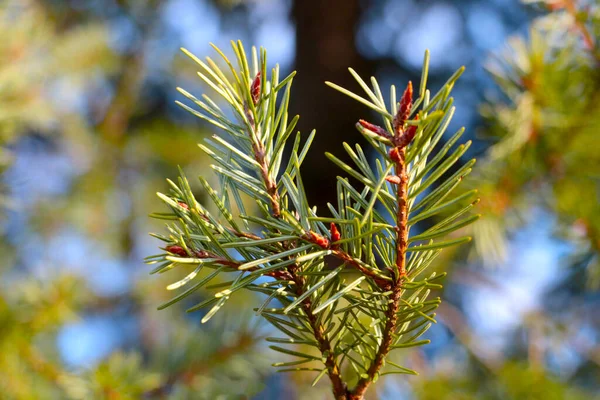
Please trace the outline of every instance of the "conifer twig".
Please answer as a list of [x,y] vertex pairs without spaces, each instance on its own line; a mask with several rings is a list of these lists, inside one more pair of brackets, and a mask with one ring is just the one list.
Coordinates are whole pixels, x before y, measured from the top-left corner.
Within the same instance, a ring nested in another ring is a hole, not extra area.
[[[272,343],[292,345],[304,344],[313,350],[272,345],[271,349],[297,359],[274,364],[282,372],[301,371],[320,371],[313,384],[328,375],[335,400],[360,400],[378,377],[392,348],[420,346],[428,341],[417,340],[430,326],[440,299],[427,300],[430,289],[440,287],[436,280],[443,276],[419,277],[442,248],[465,242],[469,239],[436,240],[474,221],[476,217],[461,218],[475,203],[471,196],[475,191],[453,197],[449,193],[470,171],[473,160],[446,179],[445,173],[468,148],[468,144],[459,146],[449,157],[443,157],[464,132],[459,130],[439,154],[428,161],[428,156],[441,138],[453,114],[452,101],[448,96],[462,69],[453,75],[440,92],[432,97],[425,88],[428,62],[426,53],[418,100],[413,104],[412,83],[408,85],[399,103],[395,102],[395,87],[391,89],[391,112],[385,105],[378,83],[372,78],[373,90],[351,69],[352,74],[367,94],[368,99],[333,84],[327,84],[382,114],[385,128],[360,120],[356,126],[383,159],[377,161],[377,169],[372,168],[363,150],[344,145],[357,167],[350,166],[329,153],[330,160],[365,186],[356,188],[343,177],[338,181],[337,206],[329,205],[333,218],[319,216],[315,208],[309,206],[299,170],[314,136],[314,131],[301,149],[299,133],[295,138],[287,166],[283,166],[283,152],[298,119],[287,120],[292,74],[280,81],[276,66],[269,78],[266,72],[266,51],[253,49],[253,66],[247,61],[241,42],[233,42],[232,46],[238,62],[238,70],[219,49],[215,48],[229,68],[231,79],[209,58],[206,63],[189,54],[204,71],[198,75],[231,105],[236,121],[225,115],[215,101],[203,94],[202,101],[180,88],[181,93],[198,106],[202,113],[180,103],[187,110],[229,133],[230,139],[217,137],[201,148],[217,163],[213,168],[221,179],[221,194],[200,178],[222,218],[212,215],[196,201],[185,176],[180,176],[178,185],[172,182],[171,196],[158,194],[173,212],[154,216],[178,223],[168,226],[169,236],[155,235],[168,244],[167,253],[148,257],[148,263],[161,263],[153,272],[164,272],[181,264],[195,264],[197,268],[183,279],[167,287],[171,291],[196,280],[196,284],[159,307],[163,308],[180,300],[202,287],[224,288],[189,310],[212,306],[201,321],[207,322],[237,290],[245,289],[267,294],[265,302],[255,310],[286,337],[266,338]],[[420,221],[447,211],[451,214],[420,235],[409,238],[410,219]],[[204,286],[221,273],[236,273],[235,279],[216,285]],[[257,204],[261,216],[248,214],[242,194]],[[345,373],[351,367],[358,375],[358,383],[350,389]],[[394,368],[384,374],[417,374],[409,369],[390,363]],[[347,283],[344,267],[355,269],[361,276]],[[232,216],[230,198],[235,200],[244,226]],[[343,262],[335,269],[328,265],[330,256]],[[314,361],[322,361],[322,369],[302,365]],[[209,268],[214,272],[197,279],[201,268]],[[251,233],[249,223],[256,224],[261,230],[260,234]],[[420,193],[426,193],[415,205],[414,198]],[[443,178],[437,187],[427,191],[433,183]],[[255,283],[261,276],[275,279]],[[239,257],[234,258],[228,249],[235,249]],[[415,252],[408,261],[407,252]]]
[[396,256],[395,260],[396,268],[391,286],[392,293],[390,297],[390,301],[386,311],[387,320],[379,348],[367,372],[367,376],[360,379],[357,385],[350,395],[348,400],[359,400],[363,398],[366,391],[382,367],[383,363],[391,348],[394,334],[397,328],[397,324],[399,305],[402,292],[402,285],[406,275],[406,254],[408,247],[408,175],[406,165],[406,155],[405,148],[413,139],[417,127],[405,126],[409,116],[412,103],[412,84],[410,81],[403,95],[398,112],[394,120],[393,126],[394,134],[391,140],[395,147],[390,150],[390,158],[394,165],[397,187],[396,241]]
[[[325,328],[319,321],[316,315],[312,314],[313,306],[311,300],[307,297],[303,302],[303,310],[306,315],[321,354],[325,356],[325,364],[327,372],[332,384],[332,389],[336,400],[342,400],[346,399],[346,385],[342,380],[340,367],[337,363],[331,344],[325,334]],[[251,132],[252,148],[254,153],[254,157],[260,166],[262,180],[266,187],[270,198],[271,206],[271,212],[273,217],[279,219],[281,215],[280,207],[279,203],[280,199],[277,182],[268,175],[269,164],[265,157],[265,151],[264,147],[258,138],[255,123],[257,116],[253,115],[248,111],[249,118],[251,122]],[[304,278],[296,273],[301,267],[295,263],[287,267],[285,273],[295,283],[295,292],[298,297],[302,296],[306,291]],[[260,72],[255,78],[251,86],[251,92],[254,102],[257,103],[260,93],[259,89],[260,85]],[[282,244],[284,249],[289,249],[291,244],[284,242]]]

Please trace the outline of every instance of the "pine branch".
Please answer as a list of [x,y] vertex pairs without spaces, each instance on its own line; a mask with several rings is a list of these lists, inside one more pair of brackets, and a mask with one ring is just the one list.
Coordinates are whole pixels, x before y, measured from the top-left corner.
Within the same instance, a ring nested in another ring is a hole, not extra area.
[[412,105],[412,84],[410,81],[402,98],[398,112],[393,121],[393,134],[386,135],[395,146],[390,151],[390,159],[394,164],[395,176],[390,177],[389,181],[394,182],[397,187],[396,242],[395,264],[397,269],[391,286],[392,293],[386,313],[387,322],[383,331],[383,337],[376,355],[367,372],[366,377],[361,378],[348,398],[355,400],[362,399],[366,391],[375,378],[382,366],[387,355],[390,351],[393,339],[393,335],[397,328],[397,314],[402,291],[402,284],[406,274],[406,251],[408,247],[408,176],[407,172],[405,148],[410,142],[414,136],[416,128],[411,127],[405,128],[405,124],[410,114],[410,109]]
[[[433,98],[426,89],[428,58],[426,54],[419,96],[414,102],[411,83],[397,104],[394,86],[390,92],[391,110],[386,105],[377,81],[371,78],[372,90],[354,71],[350,70],[369,100],[333,84],[328,84],[382,114],[385,128],[362,120],[356,126],[380,157],[374,170],[362,148],[343,144],[355,166],[349,165],[329,153],[328,157],[363,186],[355,187],[345,178],[339,178],[337,205],[328,205],[333,217],[322,217],[308,204],[300,170],[315,132],[300,149],[300,133],[295,136],[287,165],[283,165],[283,153],[299,117],[288,120],[287,110],[294,73],[280,81],[277,65],[269,77],[266,72],[266,51],[253,49],[252,67],[246,58],[242,44],[232,43],[238,68],[216,47],[229,71],[229,77],[209,57],[205,63],[188,53],[204,71],[198,75],[230,105],[235,120],[225,115],[217,102],[205,95],[199,99],[180,88],[180,92],[203,111],[180,104],[185,109],[225,131],[229,138],[215,137],[200,147],[217,163],[212,167],[220,179],[220,190],[213,189],[203,177],[199,178],[219,215],[214,215],[197,201],[183,173],[176,183],[169,181],[171,194],[158,194],[172,212],[152,215],[168,221],[168,236],[153,234],[166,243],[163,253],[146,258],[148,263],[160,263],[153,273],[162,273],[186,264],[197,268],[183,279],[166,287],[172,291],[195,281],[194,285],[158,308],[164,308],[202,288],[218,291],[187,311],[212,306],[201,322],[210,320],[236,291],[244,289],[268,295],[265,302],[254,310],[287,337],[266,339],[281,344],[305,344],[310,350],[291,349],[277,345],[270,348],[296,360],[273,364],[283,372],[302,370],[319,372],[313,384],[328,375],[335,399],[361,399],[371,384],[383,373],[417,374],[411,370],[385,361],[392,349],[418,346],[428,342],[417,340],[429,327],[440,299],[427,300],[430,290],[439,288],[440,274],[420,277],[442,248],[465,242],[468,238],[436,240],[474,221],[477,217],[463,217],[473,205],[473,192],[452,197],[451,193],[472,167],[470,161],[447,178],[445,174],[468,148],[468,144],[459,146],[450,156],[444,157],[464,132],[460,129],[434,158],[428,158],[443,135],[453,113],[450,89],[463,70],[459,70]],[[408,236],[412,223],[451,212],[448,216],[418,236]],[[345,372],[351,368],[360,377],[354,389],[348,388]],[[216,276],[233,273],[234,279],[215,285],[208,285]],[[328,265],[328,255],[343,262],[335,270]],[[347,283],[345,276],[350,269],[361,276]],[[319,360],[324,364],[321,369],[301,365]],[[256,211],[248,212],[246,198],[254,203]],[[260,276],[273,278],[259,284],[255,283]],[[393,366],[391,371],[381,372],[385,364]],[[240,214],[234,217],[232,200]],[[213,271],[200,278],[200,274],[205,269]],[[436,189],[430,185],[443,179]]]
[[[345,399],[346,391],[346,386],[341,377],[341,372],[334,356],[333,350],[325,334],[325,327],[319,323],[317,318],[312,312],[312,304],[309,298],[305,298],[303,302],[303,307],[307,317],[314,336],[318,344],[319,349],[322,355],[325,355],[325,362],[336,399]],[[261,177],[269,195],[271,204],[271,213],[273,217],[279,219],[281,215],[279,202],[280,200],[277,181],[269,176],[269,163],[266,158],[264,145],[260,142],[255,123],[257,116],[251,114],[250,110],[247,110],[249,119],[251,122],[251,130],[250,135],[252,142],[252,147],[255,159],[260,167]],[[297,296],[302,296],[306,291],[304,279],[296,273],[301,267],[295,263],[287,267],[286,274],[294,282]],[[260,71],[253,82],[250,89],[254,104],[257,103],[260,97]],[[290,248],[289,243],[283,242],[282,246],[285,250]],[[314,233],[311,237],[316,237]],[[292,260],[291,256],[287,258]]]
[[[312,314],[313,306],[309,298],[306,298],[303,303],[303,307],[309,322],[314,336],[318,344],[319,351],[325,358],[325,365],[327,369],[327,373],[330,379],[334,396],[336,400],[342,400],[346,399],[347,391],[346,385],[343,381],[341,375],[341,369],[334,355],[334,350],[325,333],[326,328],[320,323],[316,315]],[[304,279],[296,274],[292,272],[292,278],[297,288],[296,293],[299,297],[306,292]]]

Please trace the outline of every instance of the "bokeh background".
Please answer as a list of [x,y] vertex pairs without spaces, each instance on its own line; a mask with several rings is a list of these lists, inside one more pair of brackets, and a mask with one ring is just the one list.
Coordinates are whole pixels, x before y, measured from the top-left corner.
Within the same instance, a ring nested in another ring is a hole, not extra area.
[[[473,229],[474,242],[437,260],[440,268],[448,271],[438,323],[427,334],[432,344],[398,355],[400,362],[420,371],[420,376],[382,378],[370,399],[592,399],[600,390],[600,307],[598,254],[600,250],[600,114],[600,17],[595,2],[558,1],[523,4],[514,0],[326,0],[2,0],[0,6],[0,129],[2,173],[0,237],[0,399],[328,399],[327,380],[312,388],[310,375],[277,375],[269,365],[276,360],[261,340],[268,330],[249,309],[250,293],[233,298],[220,316],[201,326],[201,313],[184,314],[187,302],[157,312],[156,307],[170,296],[164,287],[173,277],[151,276],[142,258],[158,252],[159,242],[147,234],[162,231],[161,223],[148,218],[149,213],[163,209],[154,192],[167,190],[166,178],[175,178],[180,164],[190,177],[209,173],[208,162],[196,145],[215,130],[174,105],[177,85],[195,94],[210,90],[197,78],[195,65],[178,50],[183,46],[199,57],[215,56],[209,42],[227,50],[231,39],[267,48],[270,62],[279,63],[284,73],[297,70],[290,111],[301,116],[298,128],[306,134],[316,127],[317,137],[302,170],[310,201],[321,209],[334,197],[336,170],[322,152],[343,153],[341,143],[361,141],[353,123],[370,115],[367,109],[323,85],[325,80],[358,90],[346,68],[351,66],[363,76],[376,76],[382,86],[418,82],[425,48],[431,50],[430,87],[437,88],[462,64],[468,68],[453,90],[457,112],[448,133],[464,125],[474,144],[465,158],[478,157],[481,163],[470,185],[482,188],[481,220]],[[192,304],[203,298],[200,292],[189,298]]]

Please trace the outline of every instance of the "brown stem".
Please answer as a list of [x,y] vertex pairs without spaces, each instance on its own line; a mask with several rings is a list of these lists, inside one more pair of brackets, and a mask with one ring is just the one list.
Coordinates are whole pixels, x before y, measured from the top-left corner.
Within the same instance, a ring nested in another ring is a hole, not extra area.
[[402,284],[406,274],[406,251],[408,247],[408,208],[407,204],[408,196],[408,176],[406,172],[405,157],[405,152],[404,148],[396,148],[398,156],[395,162],[395,168],[396,174],[400,179],[397,190],[396,264],[397,269],[392,286],[392,294],[390,297],[390,302],[386,311],[386,323],[381,343],[374,359],[367,372],[367,377],[360,379],[356,387],[352,390],[348,396],[348,400],[361,400],[381,368],[385,359],[391,348],[393,341],[393,336],[396,330],[399,303],[402,292]]
[[337,245],[333,245],[330,241],[310,230],[308,233],[299,238],[313,244],[315,244],[324,249],[329,249],[332,251],[332,255],[360,271],[364,275],[371,277],[382,289],[387,290],[391,287],[391,283],[389,279],[384,278],[376,272],[364,266],[349,254],[341,249]]
[[398,275],[401,279],[406,273],[406,252],[408,245],[408,207],[407,203],[408,199],[408,176],[406,172],[405,159],[405,151],[403,148],[398,150],[399,159],[396,163],[395,168],[397,176],[400,178],[400,182],[397,186],[397,225],[396,229],[397,233],[396,242],[396,265],[398,269]]
[[[333,393],[336,400],[347,400],[347,392],[346,385],[342,380],[340,367],[338,365],[334,355],[332,347],[325,333],[325,327],[319,322],[317,317],[312,312],[312,304],[309,297],[303,301],[303,308],[308,320],[314,336],[318,344],[320,352],[325,358],[325,363],[332,386]],[[264,147],[257,134],[254,116],[249,113],[249,117],[251,128],[251,137],[253,150],[255,159],[260,166],[261,176],[270,197],[273,217],[280,218],[281,212],[279,202],[280,198],[278,193],[277,184],[268,174],[268,163],[266,159]],[[304,278],[296,274],[296,270],[300,267],[295,263],[284,271],[274,271],[284,277],[290,276],[295,284],[295,292],[299,297],[305,292],[305,285]],[[282,244],[286,249],[289,244],[284,242]]]
[[402,291],[401,281],[397,281],[393,288],[393,292],[390,298],[391,301],[386,312],[387,322],[384,330],[381,344],[375,358],[367,371],[367,377],[361,379],[353,390],[348,394],[348,400],[359,400],[363,399],[365,393],[373,381],[376,375],[380,370],[387,355],[391,349],[393,338],[393,334],[396,330],[397,318],[397,314],[399,306],[399,301]]
[[376,282],[378,286],[387,291],[391,286],[391,282],[385,279],[384,279],[375,272],[365,267],[359,263],[347,253],[339,249],[334,250],[331,254],[348,264],[359,270],[362,274],[370,277]]
[[255,120],[253,116],[249,114],[251,132],[252,147],[255,159],[260,166],[261,176],[271,201],[272,215],[277,219],[280,215],[280,211],[279,196],[275,180],[270,177],[268,171],[268,160],[267,162],[264,146],[258,138],[256,130]]
[[[310,298],[306,298],[303,302],[302,306],[307,317],[321,353],[325,358],[325,363],[332,386],[333,395],[336,400],[348,400],[348,394],[346,386],[341,377],[341,371],[336,359],[330,342],[326,335],[324,326],[318,321],[318,317],[312,313],[312,304]],[[296,294],[299,296],[305,292],[305,285],[303,277],[294,273],[292,268],[291,272],[296,289]]]

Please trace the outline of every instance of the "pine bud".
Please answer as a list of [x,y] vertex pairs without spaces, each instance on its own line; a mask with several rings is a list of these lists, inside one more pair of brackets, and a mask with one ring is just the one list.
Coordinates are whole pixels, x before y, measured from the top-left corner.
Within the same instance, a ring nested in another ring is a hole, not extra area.
[[309,233],[311,241],[321,247],[325,249],[329,248],[329,244],[330,244],[328,239],[312,231],[309,232]]
[[178,205],[186,210],[190,209],[189,208],[187,204],[183,202],[178,202]]
[[360,124],[363,128],[375,133],[380,136],[387,138],[391,138],[391,135],[383,128],[379,126],[373,124],[361,119],[360,121],[359,119],[359,126]]
[[166,246],[165,250],[170,253],[173,254],[177,255],[181,257],[188,257],[188,255],[186,251],[183,247],[176,245]]
[[338,229],[336,225],[332,222],[330,225],[331,242],[336,242],[340,240],[341,238],[341,234]]
[[401,162],[401,158],[400,155],[399,150],[396,146],[395,148],[392,148],[389,153],[390,158],[394,163],[398,163]]
[[252,100],[255,105],[257,104],[260,98],[261,92],[260,94],[261,86],[261,74],[260,70],[252,82],[250,90],[252,99]]
[[394,175],[390,175],[385,178],[386,180],[387,181],[393,184],[395,184],[397,185],[401,183],[401,178],[398,176]]
[[[404,132],[397,144],[399,147],[403,148],[410,144],[411,142],[414,138],[416,134],[418,126],[416,125],[409,125],[405,131]],[[418,120],[418,114],[415,118],[415,120]]]
[[410,115],[412,104],[413,90],[412,83],[413,82],[409,81],[408,85],[401,98],[398,111],[394,119],[393,124],[394,130],[397,136],[401,132],[405,123]]

